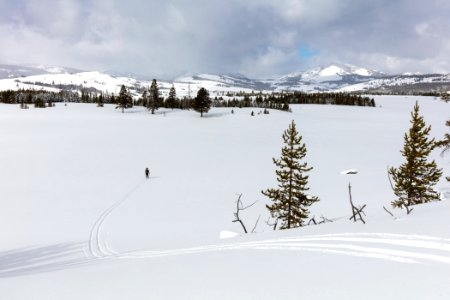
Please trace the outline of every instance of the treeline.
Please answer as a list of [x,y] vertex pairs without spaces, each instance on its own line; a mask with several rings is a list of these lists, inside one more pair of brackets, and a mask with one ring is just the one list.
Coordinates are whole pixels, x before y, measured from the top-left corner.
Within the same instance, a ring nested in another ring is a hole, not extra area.
[[371,98],[357,94],[345,93],[315,93],[311,94],[296,92],[297,93],[286,95],[289,99],[289,103],[294,104],[317,104],[340,105],[363,106],[376,107],[375,99]]
[[[90,92],[90,93],[81,91],[81,96],[78,92],[66,91],[53,92],[44,90],[35,90],[29,89],[27,90],[10,90],[0,91],[0,102],[8,104],[19,104],[23,103],[28,104],[33,104],[37,101],[49,102],[77,102],[92,103],[96,103],[98,98],[101,94]],[[105,99],[105,101],[109,102],[113,96],[109,95],[105,96],[101,96]]]
[[[357,94],[345,93],[315,93],[311,94],[299,92],[289,93],[273,93],[269,94],[257,93],[252,92],[248,94],[241,93],[230,99],[230,97],[215,97],[212,101],[211,106],[216,107],[227,107],[240,108],[249,107],[284,110],[288,112],[290,104],[317,104],[340,105],[365,106],[375,107],[375,103],[374,99]],[[66,91],[54,92],[42,90],[8,90],[0,92],[0,102],[11,104],[26,104],[64,102],[87,103],[94,103],[101,107],[104,104],[119,104],[119,95],[99,92],[91,89],[87,89],[80,92],[76,91]],[[144,90],[142,96],[137,99],[132,97],[130,91],[125,88],[124,92],[128,94],[132,105],[157,108],[161,107],[175,109],[189,109],[193,108],[193,98],[183,97],[177,97],[175,87],[171,88],[168,97],[161,97],[157,85],[153,82],[153,89]]]
[[8,90],[4,91],[0,91],[0,102],[8,104],[20,104],[22,108],[28,108],[28,105],[34,104],[36,107],[40,107],[53,106],[53,103],[63,101],[60,99],[69,99],[66,101],[73,101],[73,99],[78,97],[78,93],[76,93],[65,91],[61,91],[57,93],[43,90],[38,91],[36,90]]
[[371,88],[365,91],[366,94],[377,95],[416,96],[424,96],[441,97],[445,95],[450,89],[450,83],[435,83],[431,82],[429,83],[420,83],[408,85],[390,86],[384,86],[377,88]]
[[221,97],[213,99],[213,105],[219,107],[250,107],[267,108],[284,110],[288,110],[290,104],[317,104],[340,105],[363,106],[375,107],[376,105],[374,99],[356,94],[344,93],[313,93],[311,94],[299,92],[292,93],[287,93],[257,94],[256,96],[244,95],[242,100],[234,98],[230,100],[225,100]]

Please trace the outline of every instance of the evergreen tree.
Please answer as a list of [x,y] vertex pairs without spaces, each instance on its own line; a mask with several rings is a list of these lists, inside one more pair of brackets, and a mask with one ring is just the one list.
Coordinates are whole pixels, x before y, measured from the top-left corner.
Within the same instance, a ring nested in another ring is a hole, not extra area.
[[[448,133],[446,133],[443,140],[437,142],[436,145],[437,147],[441,147],[443,148],[442,153],[443,156],[449,149],[450,151],[450,134]],[[447,120],[446,125],[450,127],[450,120]],[[445,180],[450,181],[450,176],[445,178],[447,179]]]
[[166,104],[167,108],[169,108],[173,109],[177,107],[176,91],[174,86],[172,84],[171,90],[170,88],[168,99],[167,97]]
[[141,102],[142,106],[147,107],[148,107],[148,96],[147,91],[148,90],[144,89],[141,99]]
[[99,107],[103,107],[104,105],[104,101],[102,93],[100,93],[100,94],[97,98],[97,106]]
[[148,109],[152,111],[151,112],[153,115],[157,109],[158,109],[160,105],[159,100],[159,92],[156,79],[153,79],[151,85],[149,92],[148,103]]
[[307,149],[296,129],[296,125],[293,120],[288,129],[284,132],[282,137],[285,144],[282,148],[280,160],[273,158],[274,163],[278,169],[276,172],[278,184],[278,188],[262,191],[263,194],[271,199],[273,203],[272,205],[266,205],[271,214],[277,221],[282,220],[281,229],[287,229],[305,225],[303,220],[307,219],[309,214],[308,207],[319,200],[317,196],[309,196],[304,193],[310,189],[307,186],[309,176],[304,174],[310,171],[313,167],[308,167],[307,162],[300,162],[306,155]]
[[35,100],[34,105],[37,108],[44,108],[46,107],[44,102],[43,99],[42,99],[39,97]]
[[192,104],[192,108],[196,111],[201,113],[201,118],[203,115],[203,113],[207,113],[209,110],[211,106],[211,101],[209,96],[209,92],[204,88],[200,88],[195,99],[194,100]]
[[430,140],[428,136],[431,130],[431,126],[426,127],[423,117],[419,115],[419,106],[417,101],[411,114],[412,119],[410,121],[412,125],[408,132],[404,134],[404,144],[402,154],[406,160],[399,168],[390,167],[389,172],[393,179],[394,183],[394,192],[397,198],[392,203],[393,207],[406,208],[409,214],[409,206],[417,204],[424,203],[439,199],[439,194],[432,188],[439,180],[443,170],[437,168],[435,161],[430,162],[426,161],[428,156],[435,146],[435,142],[434,138]]
[[26,97],[25,102],[27,104],[32,104],[33,98],[31,94],[32,93],[28,93]]
[[[437,147],[441,147],[443,148],[442,153],[443,155],[446,151],[450,150],[450,134],[448,133],[446,133],[443,140],[437,142],[436,145]],[[447,120],[445,125],[450,127],[450,120]]]
[[116,108],[120,108],[122,109],[122,113],[124,113],[124,109],[125,109],[129,108],[133,106],[132,98],[131,96],[124,85],[122,85],[121,88],[119,95],[116,100],[116,101],[118,105]]

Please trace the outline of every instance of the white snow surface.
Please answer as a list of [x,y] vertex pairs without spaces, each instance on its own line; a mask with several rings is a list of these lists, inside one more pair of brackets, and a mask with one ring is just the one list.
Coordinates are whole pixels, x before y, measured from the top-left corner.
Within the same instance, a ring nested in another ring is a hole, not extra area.
[[345,73],[342,69],[337,66],[330,66],[320,71],[319,74],[321,76],[327,77],[328,76],[332,76],[345,74]]
[[[161,110],[154,115],[139,106],[122,113],[111,105],[99,108],[91,104],[56,104],[55,108],[19,110],[18,105],[0,105],[0,298],[5,300],[154,299],[447,299],[450,294],[450,204],[448,200],[416,206],[410,215],[389,205],[394,198],[386,173],[387,166],[397,166],[404,161],[400,153],[414,103],[418,101],[426,123],[432,125],[432,135],[440,139],[446,131],[445,122],[449,116],[449,104],[431,97],[375,96],[378,107],[292,105],[292,113],[275,111],[250,117],[251,109],[236,109],[214,108],[203,118],[193,111]],[[321,201],[311,207],[311,216],[320,221],[322,216],[334,222],[275,232],[264,222],[269,218],[265,206],[269,201],[260,191],[277,185],[272,157],[279,157],[282,144],[281,135],[293,119],[308,148],[306,160],[313,169],[309,177],[310,194],[319,196]],[[242,232],[240,225],[232,222],[239,193],[245,205],[258,202],[240,215],[250,230],[261,216],[254,234],[234,236],[230,233]],[[357,205],[366,204],[366,224],[350,222],[348,183],[352,185],[353,202]],[[450,155],[442,156],[437,149],[432,156],[448,177],[450,171]],[[436,188],[449,199],[450,185],[442,178]],[[340,171],[358,169],[358,174],[342,175]],[[150,179],[145,179],[144,170],[150,168]],[[393,213],[393,218],[384,211],[383,205]]]

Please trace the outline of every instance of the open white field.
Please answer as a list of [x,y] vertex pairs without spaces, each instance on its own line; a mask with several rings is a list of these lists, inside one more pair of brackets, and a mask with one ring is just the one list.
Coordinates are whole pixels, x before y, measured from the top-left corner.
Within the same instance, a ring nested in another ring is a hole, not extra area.
[[[394,197],[387,178],[386,168],[404,162],[400,153],[414,103],[418,99],[426,123],[432,125],[432,135],[440,139],[446,131],[445,122],[450,116],[450,104],[428,97],[375,97],[378,108],[306,105],[292,106],[293,113],[273,111],[268,115],[249,116],[252,109],[234,109],[214,108],[203,118],[193,111],[160,110],[155,116],[139,106],[123,113],[108,105],[102,108],[86,104],[56,104],[55,108],[20,110],[18,106],[0,104],[0,299],[319,299],[448,299],[450,294],[450,205],[448,200],[416,207],[411,216],[400,210],[392,210],[397,218],[390,217],[383,209]],[[310,175],[310,193],[320,197],[320,202],[311,207],[312,216],[325,216],[335,222],[275,233],[263,222],[269,217],[264,205],[269,202],[259,191],[276,185],[275,168],[271,158],[280,156],[281,136],[291,121],[295,121],[308,149],[306,161],[315,168]],[[242,193],[244,202],[259,201],[242,215],[250,228],[257,218],[261,218],[254,234],[223,240],[219,239],[220,231],[243,232],[237,223],[231,223],[238,193]],[[350,213],[347,187],[351,180],[355,204],[367,204],[367,225],[348,221]],[[450,154],[442,157],[437,149],[432,155],[447,176],[450,172]],[[443,178],[437,187],[449,199],[450,186]],[[341,170],[358,169],[358,175],[341,175]],[[145,180],[144,167],[150,167],[151,177]]]

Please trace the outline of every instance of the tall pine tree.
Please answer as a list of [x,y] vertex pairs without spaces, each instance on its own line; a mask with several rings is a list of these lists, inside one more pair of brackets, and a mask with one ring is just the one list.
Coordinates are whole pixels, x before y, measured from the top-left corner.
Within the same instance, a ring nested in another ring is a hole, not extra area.
[[173,109],[177,107],[177,103],[176,92],[174,85],[173,84],[169,92],[168,98],[166,100],[166,107],[169,108]]
[[195,111],[200,112],[202,118],[203,114],[203,113],[207,113],[209,110],[211,106],[211,102],[209,95],[209,93],[204,87],[200,88],[195,99],[194,99],[192,103],[192,107]]
[[144,89],[141,99],[140,98],[142,106],[147,107],[148,107],[148,98],[147,91],[148,90]]
[[426,161],[429,155],[435,146],[435,140],[427,138],[431,130],[431,126],[427,127],[422,116],[419,115],[419,106],[417,101],[411,114],[411,127],[408,132],[404,134],[404,146],[401,152],[406,160],[399,168],[390,167],[389,172],[393,179],[394,183],[394,192],[397,198],[392,203],[393,207],[406,208],[409,214],[409,206],[417,204],[424,203],[439,199],[439,194],[432,188],[439,180],[442,174],[442,170],[438,168],[434,160],[430,162]]
[[157,110],[160,106],[159,99],[159,90],[158,88],[156,79],[153,79],[150,87],[148,99],[148,109],[151,110],[151,113],[154,114],[156,109]]
[[104,99],[102,93],[100,93],[100,94],[97,98],[97,106],[99,107],[103,107],[104,105]]
[[313,167],[308,167],[307,163],[301,161],[306,155],[307,150],[305,145],[302,141],[302,136],[300,136],[296,129],[296,125],[293,120],[288,129],[284,132],[282,137],[285,145],[282,149],[280,159],[272,159],[277,168],[276,172],[278,184],[278,188],[262,191],[263,194],[271,199],[273,203],[266,206],[274,219],[282,222],[280,229],[286,229],[303,226],[305,221],[308,217],[309,213],[308,207],[319,200],[317,196],[310,196],[304,193],[310,189],[307,186],[309,176],[304,173],[311,171]]
[[122,113],[124,113],[124,109],[125,109],[129,108],[133,106],[133,102],[132,97],[129,93],[124,85],[122,85],[121,88],[119,95],[116,100],[116,101],[118,105],[116,108],[120,108],[122,109]]

